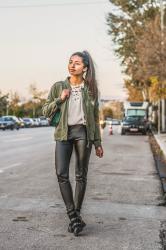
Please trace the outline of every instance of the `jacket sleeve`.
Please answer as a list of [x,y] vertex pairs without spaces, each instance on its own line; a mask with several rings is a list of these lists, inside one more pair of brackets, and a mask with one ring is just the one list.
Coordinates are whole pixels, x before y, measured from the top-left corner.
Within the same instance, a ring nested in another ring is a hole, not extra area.
[[99,104],[98,99],[96,99],[95,104],[94,111],[95,127],[94,143],[95,147],[96,148],[100,146],[101,146],[101,135],[100,131],[99,118]]
[[56,83],[52,86],[47,99],[45,103],[42,108],[43,115],[46,117],[49,117],[52,113],[53,112],[59,107],[60,107],[60,106],[62,102],[61,98],[58,96],[58,92],[57,85]]

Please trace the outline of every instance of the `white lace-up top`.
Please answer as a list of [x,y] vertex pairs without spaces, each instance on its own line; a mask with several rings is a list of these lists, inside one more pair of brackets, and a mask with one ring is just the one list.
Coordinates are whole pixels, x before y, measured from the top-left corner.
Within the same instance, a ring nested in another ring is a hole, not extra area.
[[84,87],[84,83],[80,83],[82,84],[72,86],[71,84],[71,90],[69,99],[68,114],[68,124],[69,126],[79,124],[84,124],[86,123],[83,108],[82,91],[81,91]]

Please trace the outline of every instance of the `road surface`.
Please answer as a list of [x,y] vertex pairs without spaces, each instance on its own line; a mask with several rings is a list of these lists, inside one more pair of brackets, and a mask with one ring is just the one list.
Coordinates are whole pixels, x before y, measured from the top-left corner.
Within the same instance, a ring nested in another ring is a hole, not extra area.
[[[53,127],[42,128],[22,129],[18,131],[0,131],[0,206],[0,250],[7,250],[79,250],[155,250],[164,249],[160,238],[162,227],[166,217],[166,209],[158,205],[162,199],[162,195],[161,184],[155,168],[153,157],[150,148],[147,136],[133,135],[121,136],[118,128],[114,127],[114,135],[109,136],[108,127],[106,127],[103,133],[104,158],[100,159],[96,158],[93,151],[89,167],[87,190],[82,213],[87,225],[80,237],[75,237],[67,231],[68,220],[59,190],[55,174],[54,165],[54,153],[55,143],[53,140]],[[74,188],[74,157],[73,157],[70,171],[71,179]]]

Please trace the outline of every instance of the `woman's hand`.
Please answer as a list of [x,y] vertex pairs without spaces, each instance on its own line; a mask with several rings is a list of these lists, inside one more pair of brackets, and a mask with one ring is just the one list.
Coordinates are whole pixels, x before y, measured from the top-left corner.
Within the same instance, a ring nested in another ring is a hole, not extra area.
[[60,97],[62,101],[65,101],[68,97],[69,99],[70,94],[70,90],[68,89],[63,89],[63,90]]
[[96,152],[96,156],[98,156],[100,158],[104,157],[103,156],[103,150],[102,146],[98,146],[100,147],[95,148]]

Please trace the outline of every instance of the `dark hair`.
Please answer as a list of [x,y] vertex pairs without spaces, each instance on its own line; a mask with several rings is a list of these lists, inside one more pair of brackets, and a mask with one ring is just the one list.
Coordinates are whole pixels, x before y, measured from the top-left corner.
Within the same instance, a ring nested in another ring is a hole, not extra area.
[[88,51],[84,51],[82,52],[76,52],[71,55],[71,57],[75,55],[76,55],[82,58],[84,64],[87,69],[86,74],[84,78],[85,79],[85,83],[88,87],[90,92],[94,99],[97,97],[98,97],[98,90],[96,78],[95,69],[93,61]]

